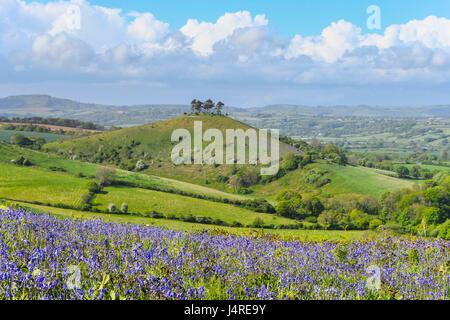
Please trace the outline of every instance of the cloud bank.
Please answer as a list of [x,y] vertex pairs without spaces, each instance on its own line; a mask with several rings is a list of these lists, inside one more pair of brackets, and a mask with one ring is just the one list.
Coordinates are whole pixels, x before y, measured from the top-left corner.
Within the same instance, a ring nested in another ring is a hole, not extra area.
[[248,100],[236,99],[237,103],[263,104],[272,101],[262,98],[268,93],[258,94],[258,90],[274,89],[273,99],[287,97],[286,101],[304,102],[298,92],[304,93],[305,88],[312,88],[308,94],[311,102],[316,95],[320,104],[320,88],[353,88],[349,93],[360,89],[368,93],[373,88],[385,87],[438,89],[450,85],[450,20],[442,17],[430,16],[424,19],[387,27],[383,34],[364,33],[362,29],[345,20],[333,22],[316,36],[295,35],[292,39],[279,38],[270,32],[270,23],[264,14],[253,15],[246,11],[226,13],[213,22],[190,19],[178,31],[149,12],[124,13],[119,9],[97,6],[83,0],[56,1],[45,4],[13,0],[0,0],[0,83],[29,83],[63,81],[129,86],[138,83],[150,84],[155,88],[166,88],[166,92],[176,91],[178,95],[172,95],[177,101],[193,96],[189,89],[197,85],[218,94],[222,90],[231,96],[233,91],[244,93],[247,87]]

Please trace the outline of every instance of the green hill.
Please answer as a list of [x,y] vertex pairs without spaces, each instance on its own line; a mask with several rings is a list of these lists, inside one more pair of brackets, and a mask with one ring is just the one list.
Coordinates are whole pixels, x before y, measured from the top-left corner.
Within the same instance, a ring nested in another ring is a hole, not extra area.
[[[73,160],[64,159],[52,154],[47,154],[39,151],[28,149],[6,143],[0,142],[0,163],[5,163],[10,164],[12,160],[21,156],[29,160],[33,166],[56,172],[61,172],[70,174],[75,177],[82,177],[93,178],[99,168],[105,167],[103,165]],[[152,189],[160,190],[161,189],[177,193],[182,192],[189,194],[218,199],[245,200],[249,197],[241,195],[226,193],[215,189],[190,183],[162,177],[117,169],[115,179],[120,182]]]
[[[111,186],[104,189],[92,199],[94,209],[103,213],[107,213],[109,204],[114,203],[120,208],[122,203],[129,203],[129,214],[133,214],[148,217],[150,213],[158,213],[163,218],[191,221],[204,220],[208,219],[208,224],[220,224],[225,223],[229,225],[236,224],[247,226],[258,220],[261,224],[277,226],[284,225],[295,225],[296,221],[278,216],[273,214],[259,213],[229,204],[206,200],[175,194],[138,188]],[[91,180],[84,178],[79,178],[65,172],[57,172],[37,167],[27,167],[4,163],[0,163],[0,200],[17,201],[32,204],[36,204],[62,208],[81,209],[84,196],[88,193]]]
[[[138,160],[143,160],[149,167],[141,172],[212,187],[227,190],[226,184],[218,182],[218,177],[225,175],[230,175],[235,166],[225,165],[216,166],[208,165],[174,165],[170,158],[172,149],[174,145],[171,141],[171,136],[174,130],[184,128],[193,133],[194,121],[203,121],[203,131],[212,128],[221,130],[224,135],[226,129],[249,129],[248,125],[224,116],[198,115],[200,116],[183,116],[168,120],[146,125],[133,127],[94,135],[87,137],[65,141],[50,143],[46,145],[44,149],[69,159],[76,159],[89,162],[111,164],[126,170],[133,170]],[[285,154],[292,150],[291,146],[281,143],[280,148],[281,155]]]
[[[142,160],[149,164],[149,168],[142,171],[141,176],[156,176],[225,191],[233,191],[228,184],[218,181],[221,176],[231,176],[238,166],[222,165],[217,167],[209,165],[186,165],[176,166],[171,162],[170,154],[174,144],[170,140],[172,132],[179,128],[185,128],[192,132],[194,121],[199,120],[203,121],[203,130],[210,128],[216,128],[222,131],[229,128],[235,128],[248,129],[248,125],[227,117],[202,115],[200,116],[184,116],[151,124],[107,132],[77,139],[49,143],[44,147],[49,151],[68,159],[78,159],[83,161],[110,164],[127,169],[134,169],[136,162]],[[335,194],[353,193],[373,196],[378,198],[385,192],[414,186],[414,181],[398,179],[367,168],[342,166],[319,161],[302,169],[291,171],[283,177],[267,184],[259,184],[252,187],[256,196],[261,197],[267,197],[273,200],[276,193],[284,189],[296,189],[302,193],[320,194],[324,196],[331,196]],[[282,157],[293,150],[288,144],[280,143],[280,149]],[[326,183],[321,183],[321,180],[330,180]]]
[[359,194],[373,196],[379,198],[386,192],[413,187],[418,181],[395,178],[381,173],[377,170],[363,167],[343,166],[322,162],[311,164],[304,169],[291,172],[279,179],[268,184],[255,187],[255,193],[259,196],[263,196],[273,199],[277,192],[281,190],[288,189],[296,190],[301,193],[308,193],[320,195],[322,197],[327,197],[340,194]]

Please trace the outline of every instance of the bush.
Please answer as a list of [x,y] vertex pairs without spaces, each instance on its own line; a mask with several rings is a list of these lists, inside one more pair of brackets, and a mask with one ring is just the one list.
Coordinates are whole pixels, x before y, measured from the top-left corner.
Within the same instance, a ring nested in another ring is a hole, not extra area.
[[111,168],[105,167],[100,167],[97,171],[95,176],[100,186],[106,186],[111,184],[113,180],[113,178],[115,174],[115,170]]
[[399,178],[404,178],[408,177],[410,173],[408,168],[404,166],[398,166],[395,171],[396,171],[396,174],[397,172]]
[[327,229],[338,229],[339,227],[339,223],[341,220],[342,216],[338,212],[330,211],[325,211],[319,215],[318,219],[318,223],[325,227]]
[[382,225],[383,225],[383,222],[379,219],[372,219],[369,224],[369,229],[374,230],[376,229]]
[[13,160],[11,160],[11,162],[17,165],[22,166],[30,166],[32,165],[31,161],[26,158],[22,156],[19,156],[19,157]]
[[121,212],[125,214],[128,213],[128,204],[126,203],[122,203],[121,208]]
[[189,222],[192,223],[196,222],[196,220],[195,216],[194,216],[191,214],[181,217],[181,220],[185,222]]
[[147,169],[149,166],[141,160],[140,160],[136,163],[135,167],[137,171],[141,171]]
[[298,168],[300,164],[300,156],[292,153],[289,153],[281,163],[281,164],[280,168],[283,170],[290,171],[294,170]]
[[99,193],[101,190],[102,189],[100,185],[99,186],[96,182],[92,181],[88,183],[88,188],[89,192],[94,193]]
[[450,240],[450,219],[447,220],[447,221],[438,227],[438,237],[439,237],[446,240]]
[[158,219],[164,218],[164,215],[160,213],[155,211],[150,211],[152,212],[147,213],[147,216],[151,218]]
[[304,179],[306,183],[310,184],[318,188],[325,186],[325,185],[330,183],[331,181],[330,179],[326,177],[327,172],[312,170],[306,174]]
[[117,212],[117,208],[115,204],[111,203],[108,205],[108,212],[111,213],[115,213]]
[[259,218],[255,218],[255,219],[251,225],[251,227],[256,228],[263,228],[264,226],[264,222],[261,218],[257,217]]

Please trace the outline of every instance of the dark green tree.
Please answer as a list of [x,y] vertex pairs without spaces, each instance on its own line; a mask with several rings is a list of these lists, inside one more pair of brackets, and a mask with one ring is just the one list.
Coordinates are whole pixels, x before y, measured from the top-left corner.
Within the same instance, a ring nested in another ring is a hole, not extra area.
[[210,99],[206,100],[203,104],[203,108],[205,112],[209,113],[214,107],[215,106],[213,101]]
[[216,113],[219,115],[223,114],[222,113],[223,107],[225,106],[223,102],[219,101],[220,102],[217,102],[215,106],[216,108]]

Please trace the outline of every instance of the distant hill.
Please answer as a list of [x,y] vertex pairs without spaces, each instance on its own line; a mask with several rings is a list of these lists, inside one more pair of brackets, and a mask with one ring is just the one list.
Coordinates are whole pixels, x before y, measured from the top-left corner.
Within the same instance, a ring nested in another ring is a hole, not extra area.
[[[204,131],[210,128],[219,129],[224,133],[226,129],[249,129],[248,125],[225,116],[199,115],[201,116],[180,116],[169,120],[161,121],[150,124],[105,132],[81,138],[63,141],[58,143],[50,143],[45,146],[46,150],[60,155],[66,158],[98,163],[112,164],[122,168],[130,170],[134,169],[137,161],[142,160],[150,167],[142,172],[198,184],[207,185],[223,189],[224,183],[218,183],[218,176],[231,176],[234,166],[224,165],[217,167],[210,165],[201,166],[197,165],[187,165],[175,166],[170,159],[172,149],[174,145],[171,141],[171,136],[174,130],[183,128],[187,129],[192,133],[195,121],[202,120]],[[281,143],[280,148],[281,155],[296,151],[287,144]],[[224,148],[226,143],[224,138]]]
[[432,106],[369,106],[365,105],[351,106],[312,106],[290,105],[278,105],[271,105],[260,108],[251,108],[246,111],[257,117],[271,116],[276,114],[285,116],[294,115],[329,117],[364,117],[387,118],[433,118],[437,117],[450,118],[450,105]]
[[[67,99],[56,98],[46,95],[21,95],[19,96],[12,96],[0,99],[0,116],[11,117],[32,117],[30,116],[67,118],[85,121],[91,121],[98,124],[108,126],[126,126],[139,125],[156,121],[161,120],[169,119],[190,111],[190,106],[186,105],[143,105],[119,106],[95,104],[79,102]],[[225,108],[224,111],[229,112],[232,108]]]
[[[67,99],[57,98],[46,95],[20,95],[0,98],[0,116],[17,117],[29,117],[33,116],[69,118],[84,121],[91,121],[101,125],[110,126],[125,126],[140,125],[160,120],[170,119],[190,111],[190,105],[158,104],[122,106],[105,105],[79,102]],[[289,118],[303,116],[355,117],[396,118],[422,118],[437,117],[450,118],[450,106],[397,107],[373,106],[320,106],[314,107],[308,106],[279,104],[258,108],[247,108],[225,107],[224,112],[237,119],[256,124],[255,120],[268,119]]]

